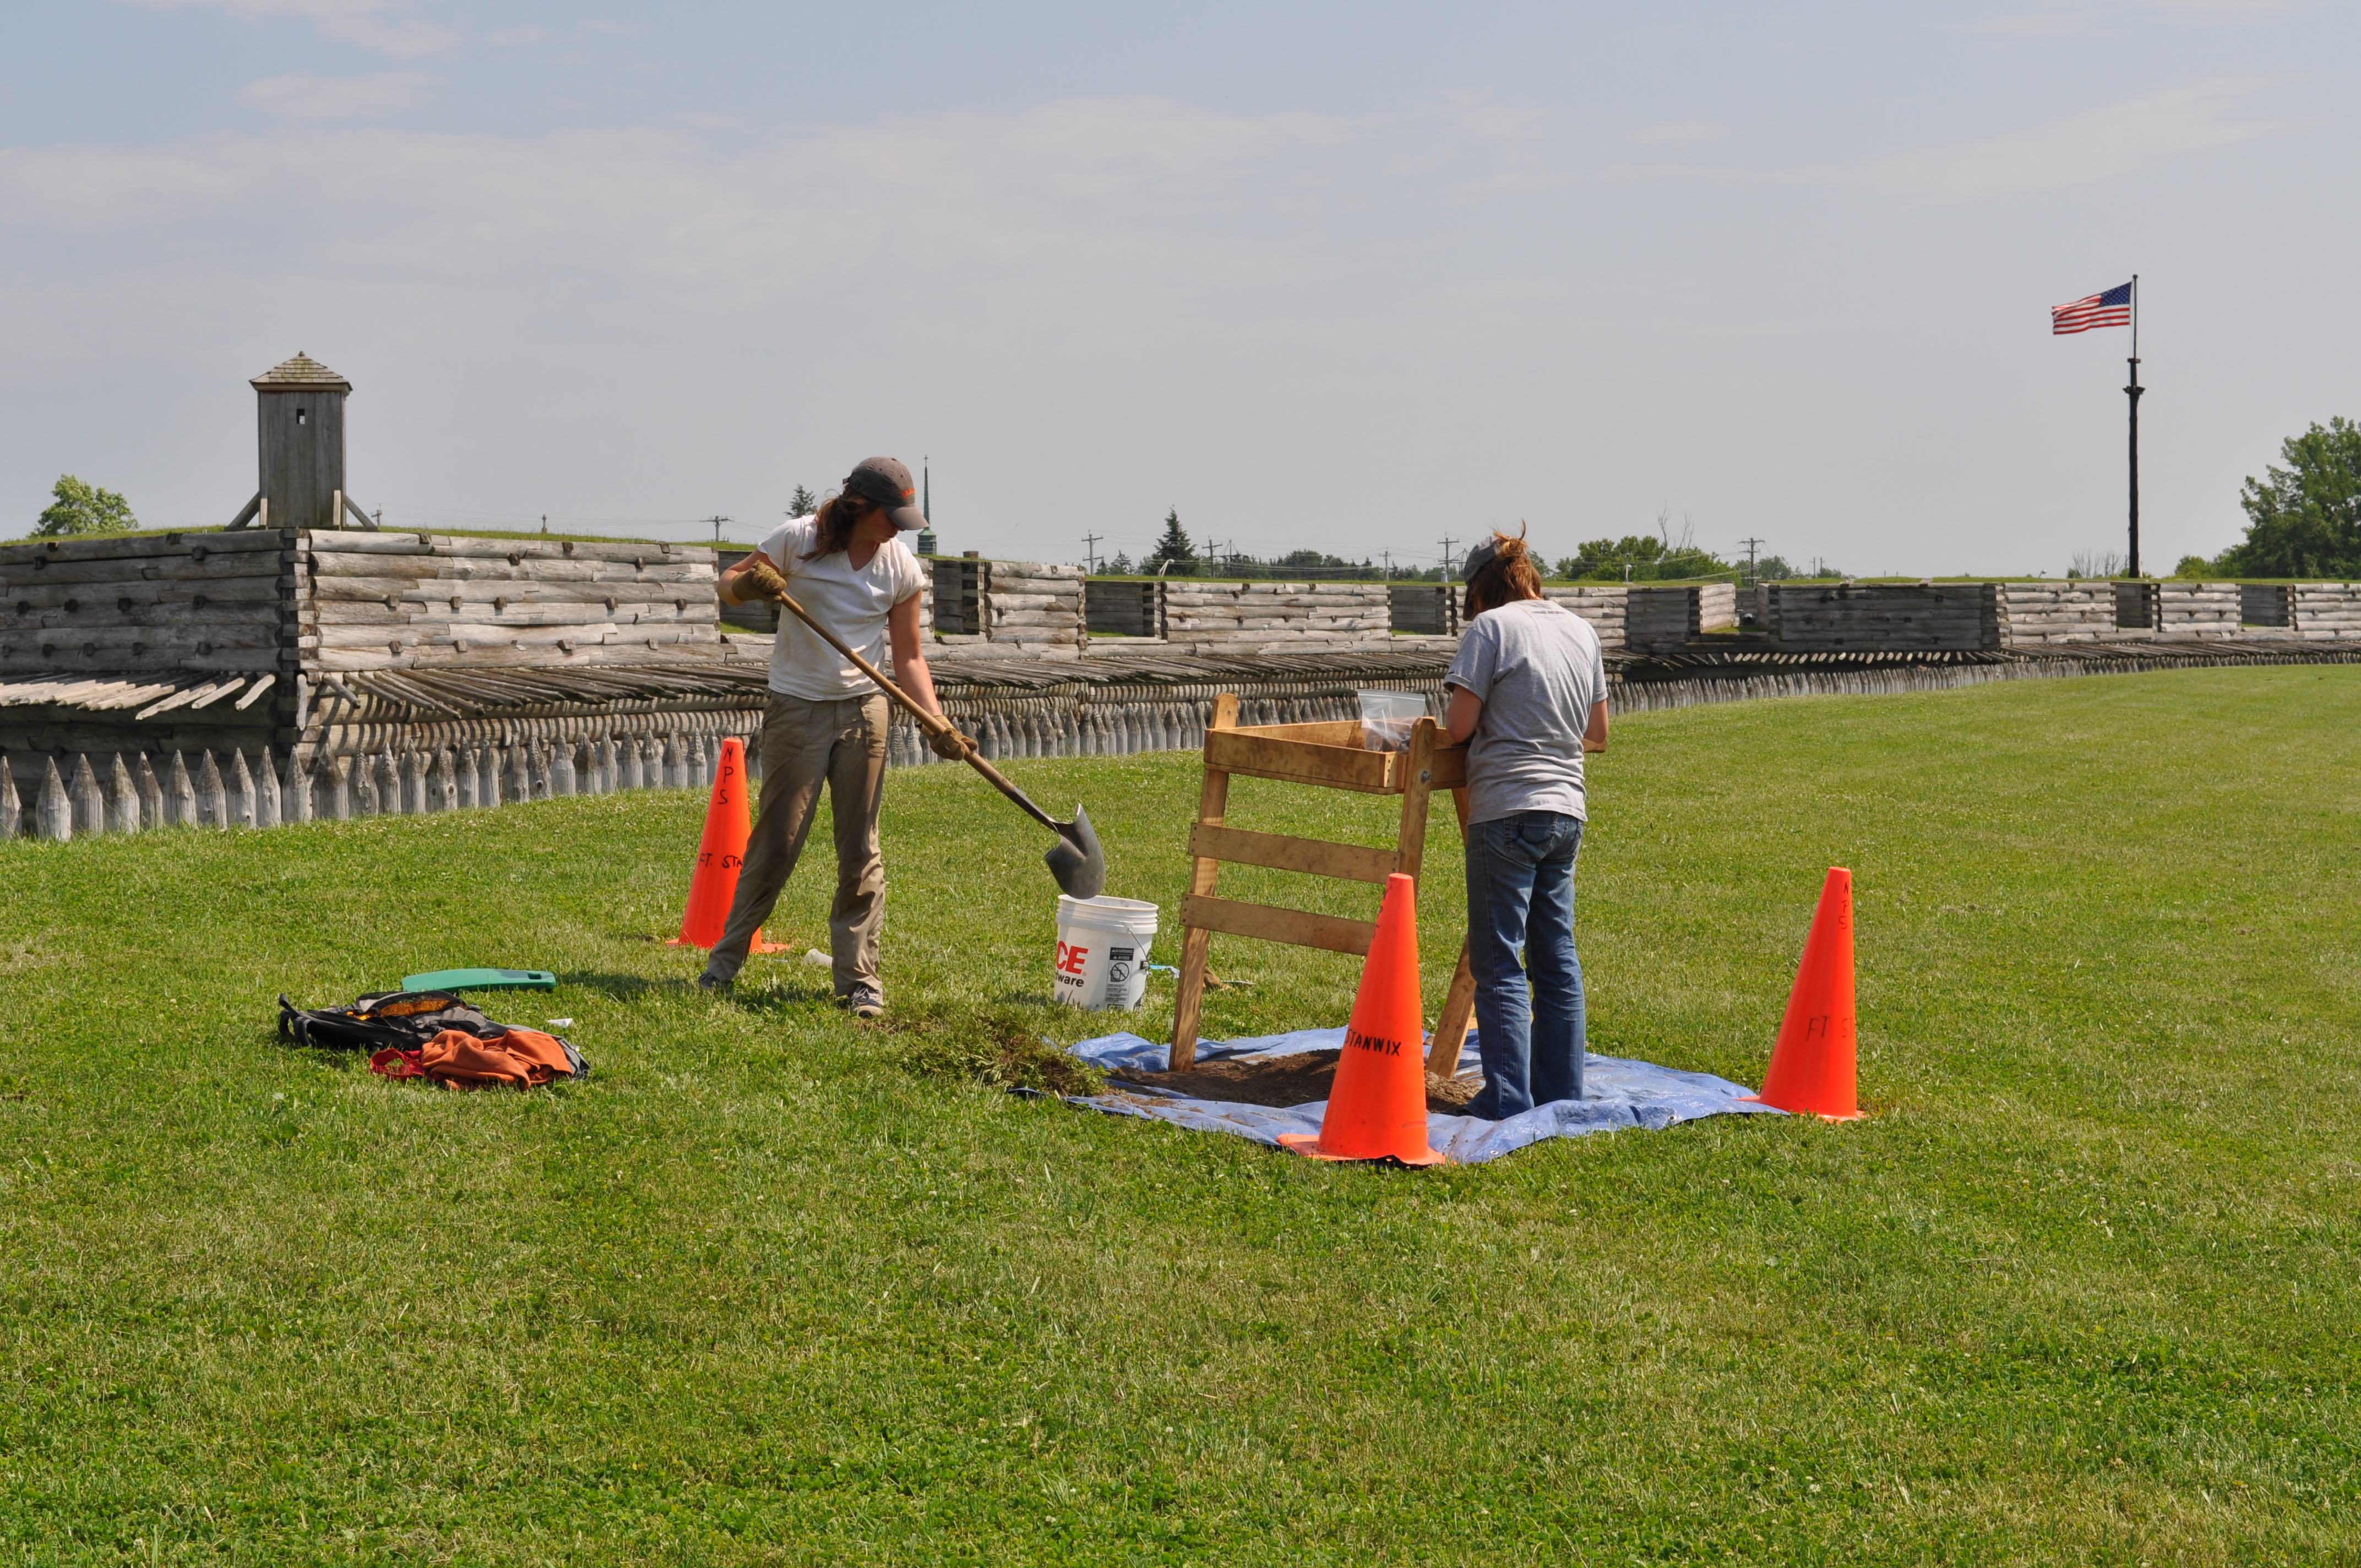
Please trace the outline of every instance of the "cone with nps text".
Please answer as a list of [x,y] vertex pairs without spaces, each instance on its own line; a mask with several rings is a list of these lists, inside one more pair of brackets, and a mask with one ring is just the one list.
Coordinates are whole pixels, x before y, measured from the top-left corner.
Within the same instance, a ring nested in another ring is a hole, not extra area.
[[[727,925],[751,833],[744,749],[741,740],[732,737],[723,739],[680,935],[667,945],[711,948],[720,940]],[[785,950],[780,945],[766,944],[758,929],[749,951],[772,952]]]
[[1429,1146],[1414,880],[1406,874],[1389,875],[1375,934],[1367,956],[1319,1135],[1281,1135],[1280,1146],[1312,1157],[1333,1160],[1392,1159],[1411,1167],[1438,1164],[1446,1157]]
[[1829,869],[1762,1092],[1748,1098],[1780,1110],[1839,1121],[1857,1117],[1855,979],[1850,872],[1841,867]]

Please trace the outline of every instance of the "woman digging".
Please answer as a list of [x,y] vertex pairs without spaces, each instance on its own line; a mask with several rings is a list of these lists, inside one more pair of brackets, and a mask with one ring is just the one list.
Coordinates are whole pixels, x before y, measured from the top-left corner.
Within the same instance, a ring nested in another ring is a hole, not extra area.
[[[770,696],[759,743],[763,777],[761,801],[727,926],[697,984],[717,991],[731,984],[799,857],[825,781],[833,809],[838,884],[830,914],[833,986],[838,1003],[865,1019],[882,1014],[884,1001],[879,970],[884,883],[878,827],[887,745],[888,701],[872,682],[809,628],[783,612],[769,667]],[[732,605],[789,594],[872,664],[884,666],[889,650],[897,684],[930,713],[940,713],[919,639],[919,596],[927,586],[924,569],[898,536],[925,523],[906,466],[891,457],[872,457],[855,466],[838,495],[810,516],[785,521],[719,580],[720,600]],[[969,743],[953,731],[930,742],[939,754],[959,761]]]
[[1444,681],[1450,696],[1445,724],[1454,741],[1468,741],[1466,852],[1469,954],[1485,1085],[1466,1113],[1496,1121],[1552,1102],[1582,1098],[1586,1036],[1583,987],[1573,932],[1575,870],[1586,817],[1584,752],[1606,749],[1609,722],[1600,643],[1587,621],[1542,597],[1540,576],[1522,538],[1496,533],[1466,558],[1465,613],[1469,622]]

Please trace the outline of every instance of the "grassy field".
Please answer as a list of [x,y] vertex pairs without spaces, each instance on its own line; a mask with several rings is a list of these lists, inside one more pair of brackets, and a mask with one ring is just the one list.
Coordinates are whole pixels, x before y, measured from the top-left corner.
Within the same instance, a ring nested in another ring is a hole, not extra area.
[[[673,793],[270,832],[0,846],[0,1562],[1896,1563],[2358,1561],[2356,1019],[2361,1015],[2361,669],[2224,671],[2017,684],[1922,696],[1760,703],[1629,718],[1597,767],[1579,910],[1596,1048],[1758,1081],[1825,866],[1856,872],[1865,1123],[1748,1117],[1544,1145],[1488,1166],[1416,1174],[1323,1167],[1231,1140],[1024,1100],[913,1068],[910,1035],[856,1025],[827,1006],[825,970],[759,959],[733,999],[695,992],[696,956],[671,948],[702,802]],[[944,1019],[1018,1006],[1066,1040],[1088,1030],[1046,1008],[1053,901],[1035,832],[957,769],[928,768],[890,783],[888,1000]],[[274,1042],[274,996],[326,1005],[420,969],[469,962],[552,968],[565,983],[505,1013],[573,1016],[595,1080],[534,1096],[442,1094]],[[1196,767],[1175,756],[1016,765],[1046,805],[1090,804],[1126,894],[1176,904]],[[1348,960],[1236,943],[1217,946],[1211,1036],[1343,1022],[1355,975]],[[1241,782],[1235,824],[1384,839],[1383,806]],[[1424,909],[1430,1007],[1455,948],[1457,837],[1437,828]],[[799,948],[825,941],[826,830],[772,929]]]

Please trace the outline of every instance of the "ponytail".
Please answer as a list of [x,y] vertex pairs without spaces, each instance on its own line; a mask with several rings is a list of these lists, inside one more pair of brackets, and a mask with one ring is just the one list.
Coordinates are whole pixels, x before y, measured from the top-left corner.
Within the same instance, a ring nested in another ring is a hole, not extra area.
[[800,558],[809,560],[849,549],[855,527],[872,512],[879,510],[879,502],[857,492],[846,491],[824,502],[814,515],[815,522],[814,547]]
[[1494,555],[1467,580],[1463,603],[1463,618],[1472,620],[1477,615],[1515,600],[1543,598],[1540,570],[1536,566],[1524,536],[1525,525],[1521,522],[1520,535],[1512,537],[1496,531],[1493,535]]

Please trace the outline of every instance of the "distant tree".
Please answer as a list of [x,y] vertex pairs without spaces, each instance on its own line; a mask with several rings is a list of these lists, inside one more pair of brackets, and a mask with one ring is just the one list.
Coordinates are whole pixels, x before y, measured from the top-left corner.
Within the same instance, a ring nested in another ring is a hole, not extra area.
[[1732,572],[1735,568],[1709,552],[1686,544],[1674,545],[1656,536],[1634,535],[1615,539],[1600,539],[1581,543],[1577,554],[1556,562],[1556,575],[1563,578],[1605,581],[1651,581],[1703,577]]
[[1126,554],[1120,551],[1108,564],[1107,572],[1115,576],[1127,576],[1133,574],[1133,565]]
[[822,499],[807,487],[799,484],[796,488],[788,504],[789,516],[798,518],[809,515],[817,511]]
[[2213,569],[2213,563],[2203,557],[2188,554],[2180,558],[2172,574],[2175,578],[2192,579],[2202,579],[2211,575]]
[[2326,427],[2313,422],[2303,435],[2288,438],[2281,448],[2287,467],[2271,466],[2265,480],[2246,479],[2240,503],[2249,519],[2245,541],[2225,550],[2215,565],[2227,576],[2258,577],[2361,577],[2361,424],[2334,416]]
[[36,537],[123,533],[138,526],[123,495],[89,485],[71,475],[61,475],[53,488],[54,502],[41,513],[33,532]]
[[1755,569],[1757,581],[1769,582],[1791,580],[1803,576],[1783,556],[1775,554],[1758,557]]
[[1161,568],[1170,576],[1191,576],[1197,573],[1199,563],[1194,547],[1178,518],[1177,508],[1169,510],[1164,531],[1154,551],[1141,562],[1143,573],[1154,574]]
[[1669,507],[1659,513],[1657,533],[1584,542],[1576,555],[1556,562],[1557,577],[1598,581],[1650,581],[1696,578],[1736,573],[1738,568],[1693,543],[1693,527],[1685,520],[1682,535],[1676,542],[1671,534]]

